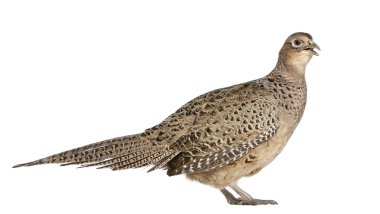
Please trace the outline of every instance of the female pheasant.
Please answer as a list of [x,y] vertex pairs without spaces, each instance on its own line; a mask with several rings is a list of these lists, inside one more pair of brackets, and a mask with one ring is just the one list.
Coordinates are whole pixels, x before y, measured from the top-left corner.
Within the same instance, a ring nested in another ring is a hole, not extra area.
[[[243,177],[254,175],[272,161],[282,150],[300,121],[305,108],[307,94],[305,78],[305,68],[313,55],[318,55],[315,49],[320,50],[310,34],[304,33],[295,33],[287,38],[280,51],[276,67],[265,77],[244,83],[208,92],[188,102],[159,124],[138,134],[120,137],[80,147],[53,155],[31,162],[20,164],[13,167],[38,165],[52,163],[59,163],[64,166],[68,165],[79,164],[83,167],[95,166],[117,170],[141,167],[151,165],[150,171],[157,169],[166,169],[169,176],[186,174],[188,178],[219,188],[230,204],[247,205],[278,204],[274,201],[255,199],[236,185],[238,180]],[[226,188],[230,188],[242,197],[236,199]]]

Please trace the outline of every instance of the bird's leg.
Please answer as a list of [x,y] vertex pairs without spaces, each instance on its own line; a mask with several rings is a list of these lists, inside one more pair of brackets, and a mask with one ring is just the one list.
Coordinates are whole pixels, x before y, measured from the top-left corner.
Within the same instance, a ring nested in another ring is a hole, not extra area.
[[228,187],[231,187],[239,196],[240,194],[241,198],[238,198],[234,197],[232,193],[231,193],[226,189],[225,188],[221,189],[221,191],[226,198],[228,203],[232,205],[269,205],[267,204],[273,205],[277,205],[277,202],[273,200],[267,200],[255,199],[250,196],[250,195],[235,184]]
[[235,184],[228,186],[231,187],[242,199],[251,200],[253,199],[252,196],[248,195],[250,194],[246,192],[238,186],[236,185],[238,184]]
[[227,189],[223,188],[224,189],[220,189],[220,190],[225,197],[228,203],[232,205],[238,205],[240,201],[238,200],[240,199],[235,198],[232,193],[230,193]]

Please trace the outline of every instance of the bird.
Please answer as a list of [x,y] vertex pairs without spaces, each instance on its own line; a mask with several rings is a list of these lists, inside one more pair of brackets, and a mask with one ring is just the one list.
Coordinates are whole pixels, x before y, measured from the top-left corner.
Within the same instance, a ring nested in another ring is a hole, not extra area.
[[[81,168],[86,167],[109,168],[113,170],[121,170],[133,168],[150,167],[149,172],[159,169],[166,170],[168,177],[183,174],[188,178],[219,189],[230,205],[277,205],[276,200],[264,200],[254,198],[238,186],[238,179],[255,175],[276,158],[287,143],[301,119],[305,109],[307,98],[307,89],[305,77],[305,68],[313,56],[319,56],[320,49],[309,33],[299,32],[290,35],[285,41],[279,52],[277,62],[274,69],[262,78],[214,90],[203,94],[188,102],[160,123],[140,133],[118,137],[90,144],[45,157],[34,161],[13,166],[14,168],[46,164],[77,165]],[[239,197],[235,197],[232,192],[236,193]]]

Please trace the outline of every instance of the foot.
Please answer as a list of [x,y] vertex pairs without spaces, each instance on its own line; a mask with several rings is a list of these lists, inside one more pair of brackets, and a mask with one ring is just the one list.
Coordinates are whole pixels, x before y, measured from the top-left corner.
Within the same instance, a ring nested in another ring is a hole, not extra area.
[[226,189],[224,188],[225,189],[221,189],[221,191],[227,200],[228,203],[232,205],[254,205],[252,206],[260,205],[278,205],[278,203],[276,201],[272,200],[265,200],[255,199],[249,196],[249,198],[237,198],[233,195]]
[[278,203],[277,202],[273,200],[269,200],[253,199],[248,199],[250,200],[239,198],[235,198],[231,200],[228,200],[228,203],[232,205],[250,205],[254,206],[261,205],[278,205]]

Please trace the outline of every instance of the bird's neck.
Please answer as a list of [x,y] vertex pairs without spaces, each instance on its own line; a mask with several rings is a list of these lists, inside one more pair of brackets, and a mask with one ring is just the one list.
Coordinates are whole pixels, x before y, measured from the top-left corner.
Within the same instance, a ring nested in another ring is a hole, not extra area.
[[285,54],[280,54],[279,57],[278,61],[275,68],[272,73],[275,73],[276,75],[280,75],[288,81],[291,82],[304,82],[305,80],[305,74],[306,66],[308,63],[310,59],[309,58],[301,59],[299,58],[295,59],[291,56],[283,55]]
[[305,76],[305,66],[300,66],[293,63],[289,63],[285,60],[280,59],[276,66],[271,73],[262,79],[267,90],[272,91],[281,94],[276,97],[279,103],[283,108],[284,112],[292,116],[289,118],[294,118],[298,124],[303,114],[305,108],[307,97],[307,90]]

